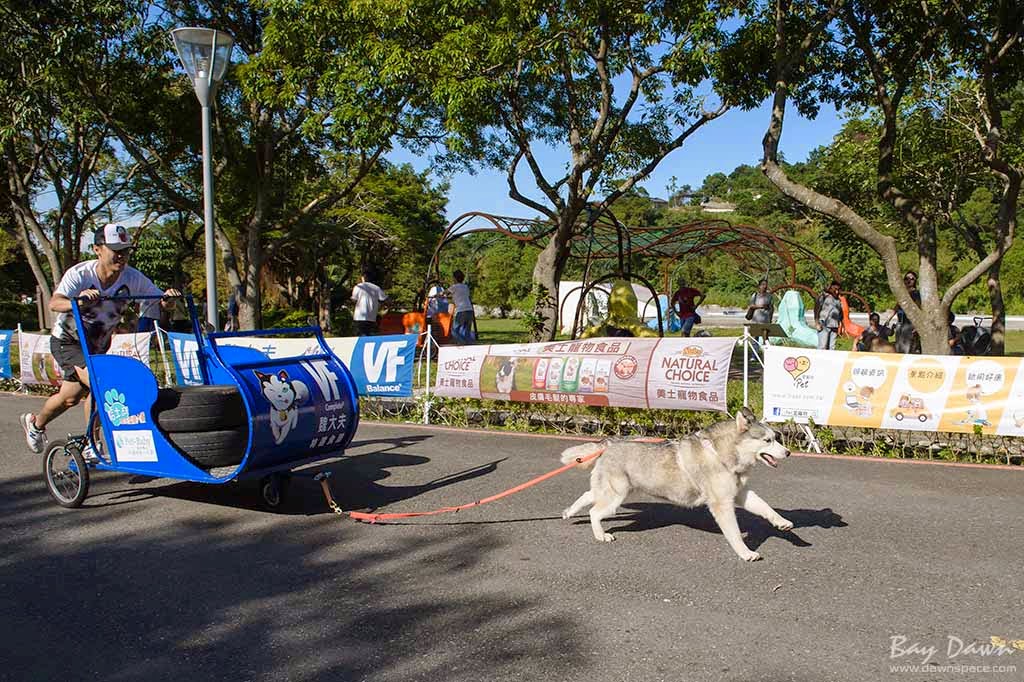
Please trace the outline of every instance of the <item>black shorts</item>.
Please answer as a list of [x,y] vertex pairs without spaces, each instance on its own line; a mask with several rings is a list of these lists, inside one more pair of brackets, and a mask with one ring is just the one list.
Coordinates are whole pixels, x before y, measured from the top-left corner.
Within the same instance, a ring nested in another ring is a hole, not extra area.
[[63,380],[81,383],[75,368],[86,368],[86,361],[79,340],[68,341],[51,336],[50,344],[51,352],[59,365]]

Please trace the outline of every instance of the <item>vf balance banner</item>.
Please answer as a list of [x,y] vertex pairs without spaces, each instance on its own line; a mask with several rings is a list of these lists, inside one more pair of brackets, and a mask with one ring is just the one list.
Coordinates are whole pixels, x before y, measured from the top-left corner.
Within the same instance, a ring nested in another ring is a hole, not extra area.
[[[405,397],[413,394],[413,372],[417,334],[400,335],[332,338],[326,339],[328,346],[349,369],[353,376],[359,395]],[[292,357],[321,352],[316,339],[296,339],[273,337],[240,337],[220,339],[221,344],[246,346],[259,350],[271,358]],[[202,380],[196,357],[196,341],[194,335],[169,333],[178,382],[185,385],[201,384]]]
[[1024,374],[1021,370],[1022,358],[909,355],[813,350],[772,346],[765,349],[764,409],[766,420],[806,423],[811,419],[815,424],[924,431],[973,432],[978,429],[987,434],[1024,436]]
[[735,338],[596,338],[587,340],[547,343],[440,347],[436,393],[443,396],[603,406],[725,411],[728,374]]

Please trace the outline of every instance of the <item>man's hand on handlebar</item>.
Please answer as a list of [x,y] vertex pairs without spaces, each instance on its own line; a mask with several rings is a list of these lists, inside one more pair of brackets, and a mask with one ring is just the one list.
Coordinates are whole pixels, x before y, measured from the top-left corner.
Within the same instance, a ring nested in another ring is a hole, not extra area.
[[90,304],[98,301],[102,295],[100,291],[94,288],[83,290],[78,296],[79,300]]
[[172,298],[179,298],[182,296],[181,292],[176,289],[171,288],[164,291],[164,299],[161,300],[161,307],[167,309],[172,308],[176,301],[168,300]]

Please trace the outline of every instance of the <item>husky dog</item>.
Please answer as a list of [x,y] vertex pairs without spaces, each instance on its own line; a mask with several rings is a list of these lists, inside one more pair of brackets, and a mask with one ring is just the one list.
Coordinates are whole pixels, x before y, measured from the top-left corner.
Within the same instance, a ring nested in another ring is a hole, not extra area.
[[741,559],[754,562],[762,557],[744,544],[738,525],[735,510],[736,505],[766,519],[776,528],[783,531],[791,530],[793,525],[746,486],[749,471],[759,461],[772,468],[777,468],[777,461],[791,454],[777,439],[775,431],[759,421],[749,408],[743,408],[734,419],[720,422],[678,441],[649,442],[613,440],[570,447],[561,454],[561,461],[566,464],[604,449],[600,456],[583,464],[580,468],[593,466],[589,490],[563,511],[563,518],[569,519],[589,504],[591,527],[597,541],[610,542],[615,538],[603,530],[601,520],[613,515],[632,490],[641,491],[685,507],[707,506],[729,544]]
[[270,418],[270,423],[275,445],[283,442],[292,428],[297,424],[298,414],[298,404],[307,399],[309,394],[308,389],[303,382],[296,380],[290,380],[286,371],[282,370],[273,375],[269,375],[253,370],[260,382],[262,394],[271,405]]
[[514,386],[514,379],[516,364],[516,358],[509,358],[502,361],[496,373],[496,389],[498,393],[509,394],[512,390]]

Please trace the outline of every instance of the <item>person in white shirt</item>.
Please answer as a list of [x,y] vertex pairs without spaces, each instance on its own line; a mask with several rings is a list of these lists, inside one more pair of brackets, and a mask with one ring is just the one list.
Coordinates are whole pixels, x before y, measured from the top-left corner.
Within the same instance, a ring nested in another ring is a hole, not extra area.
[[469,288],[464,282],[465,276],[461,270],[457,270],[452,274],[456,284],[451,285],[447,292],[454,310],[454,317],[452,327],[452,334],[457,345],[465,345],[475,343],[476,339],[475,328],[475,316]]
[[[156,296],[174,297],[182,295],[175,289],[162,290],[139,271],[127,265],[132,246],[124,226],[108,224],[94,232],[93,249],[98,258],[77,263],[66,271],[54,292],[49,305],[50,310],[57,313],[51,336],[51,351],[60,368],[63,380],[58,391],[47,400],[38,414],[26,413],[20,417],[29,447],[33,452],[42,453],[46,442],[45,425],[81,401],[89,392],[90,383],[85,359],[72,310],[71,298],[79,298],[83,331],[90,354],[101,354],[108,351],[115,327],[121,322],[126,301],[100,300],[107,297]],[[155,300],[142,304],[141,317],[154,319]],[[160,303],[169,308],[174,303],[165,300]]]
[[377,318],[381,302],[387,301],[387,295],[380,287],[370,281],[371,277],[369,270],[363,270],[360,283],[353,288],[351,299],[355,303],[353,317],[358,337],[376,334],[377,329]]

